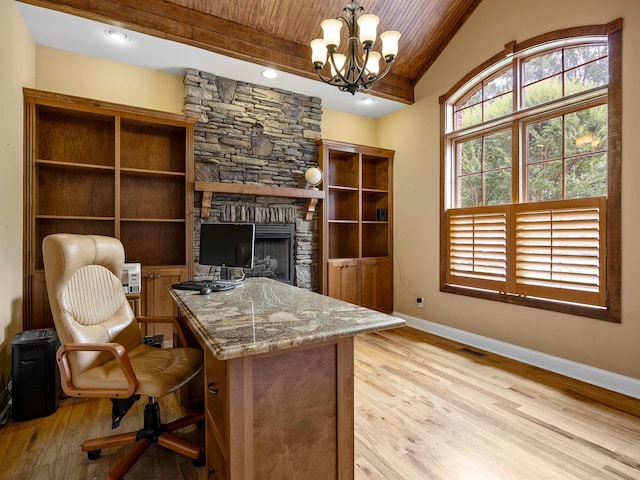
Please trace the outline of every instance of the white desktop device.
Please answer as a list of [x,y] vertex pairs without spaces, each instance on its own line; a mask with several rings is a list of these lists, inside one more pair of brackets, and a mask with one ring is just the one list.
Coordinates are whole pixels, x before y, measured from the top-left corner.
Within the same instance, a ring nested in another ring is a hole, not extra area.
[[123,265],[122,278],[122,283],[123,289],[125,294],[132,294],[140,293],[141,289],[141,263],[126,263]]

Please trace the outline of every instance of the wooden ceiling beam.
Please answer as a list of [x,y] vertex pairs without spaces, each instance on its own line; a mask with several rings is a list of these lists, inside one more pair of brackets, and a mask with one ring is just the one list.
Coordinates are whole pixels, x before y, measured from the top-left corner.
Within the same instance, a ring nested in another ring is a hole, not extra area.
[[[103,0],[21,0],[29,4],[62,12],[197,47],[234,58],[278,69],[293,74],[314,80],[318,78],[311,64],[309,46],[293,42],[226,20],[160,0],[121,0],[117,1]],[[404,103],[414,103],[412,79],[389,73],[386,77],[376,83],[370,93],[374,95]]]

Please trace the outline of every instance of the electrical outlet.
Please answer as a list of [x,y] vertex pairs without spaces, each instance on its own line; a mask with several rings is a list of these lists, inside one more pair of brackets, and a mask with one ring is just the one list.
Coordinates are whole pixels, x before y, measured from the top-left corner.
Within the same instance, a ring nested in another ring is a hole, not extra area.
[[423,307],[424,309],[424,301],[423,297],[417,297],[416,302],[417,307],[422,309]]

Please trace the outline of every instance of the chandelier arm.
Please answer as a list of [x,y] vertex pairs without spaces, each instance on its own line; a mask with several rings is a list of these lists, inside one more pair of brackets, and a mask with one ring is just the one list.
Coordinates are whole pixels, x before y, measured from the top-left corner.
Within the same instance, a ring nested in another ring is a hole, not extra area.
[[[350,58],[347,58],[343,67],[343,71],[345,72],[346,76],[341,73],[337,67],[335,63],[333,53],[329,53],[329,60],[336,74],[331,78],[336,82],[331,84],[339,87],[343,86],[336,79],[336,77],[345,84],[344,86],[347,87],[351,85],[357,85],[362,83],[361,79],[362,75],[362,70],[360,70],[359,75],[356,79],[352,81],[348,78],[350,73],[354,68]],[[356,67],[360,68],[356,64]]]
[[339,88],[340,85],[336,83],[333,83],[334,77],[332,77],[329,79],[328,80],[326,79],[321,75],[319,70],[316,70],[317,74],[321,81],[329,85],[336,86],[338,86]]
[[[374,82],[380,79],[387,74],[390,68],[390,63],[388,63],[384,73],[369,80],[364,80],[363,76],[368,58],[370,49],[366,49],[365,62],[361,68],[356,62],[355,66],[359,71],[357,78],[350,80],[343,75],[337,68],[334,60],[333,53],[329,53],[329,60],[334,69],[337,73],[328,81],[323,78],[318,69],[318,74],[324,83],[338,87],[344,91],[348,91],[353,94],[357,91],[363,89],[368,90]],[[349,63],[345,62],[343,69],[348,75],[354,67],[350,60]],[[351,55],[351,59],[355,60],[355,56]]]
[[[343,70],[346,73],[343,75],[334,67],[340,79],[348,85],[359,85],[363,83],[363,74],[369,54],[369,49],[365,48],[366,56],[364,63],[360,64],[359,59],[359,40],[358,33],[356,29],[356,23],[354,17],[349,25],[349,32],[347,56]],[[354,79],[353,77],[354,71],[358,73]]]
[[385,69],[382,73],[367,81],[362,84],[365,89],[367,89],[371,87],[374,83],[381,79],[385,77],[390,70],[391,66],[391,62],[386,64],[387,65]]
[[[366,53],[365,54],[365,58],[364,58],[362,66],[358,66],[358,67],[360,71],[358,77],[355,81],[357,83],[363,83],[363,84],[367,82],[367,80],[363,80],[363,78],[366,68],[367,62],[369,57],[370,49],[364,49]],[[355,55],[354,57],[354,61],[356,61],[356,66],[357,64],[357,60],[355,60]]]

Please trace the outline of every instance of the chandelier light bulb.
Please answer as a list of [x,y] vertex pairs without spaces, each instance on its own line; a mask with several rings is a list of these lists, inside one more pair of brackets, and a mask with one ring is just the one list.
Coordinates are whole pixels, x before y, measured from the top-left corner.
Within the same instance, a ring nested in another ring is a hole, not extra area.
[[382,54],[385,59],[385,61],[389,62],[394,60],[398,52],[398,45],[399,39],[401,35],[398,31],[384,31],[380,36],[382,43]]
[[[365,68],[370,76],[377,76],[379,72],[379,62],[381,58],[381,54],[376,51],[370,51],[368,59],[367,59]],[[366,55],[366,53],[363,57],[363,62]]]
[[340,33],[342,26],[342,22],[337,19],[327,19],[320,24],[324,34],[324,43],[326,47],[332,46],[336,48],[340,45]]
[[377,26],[379,22],[379,17],[373,14],[364,14],[357,19],[357,23],[359,28],[359,37],[360,41],[366,48],[370,48],[376,40],[376,32]]
[[327,56],[327,50],[323,39],[318,38],[313,40],[310,44],[312,51],[312,61],[316,69],[323,69],[322,68],[326,62]]

